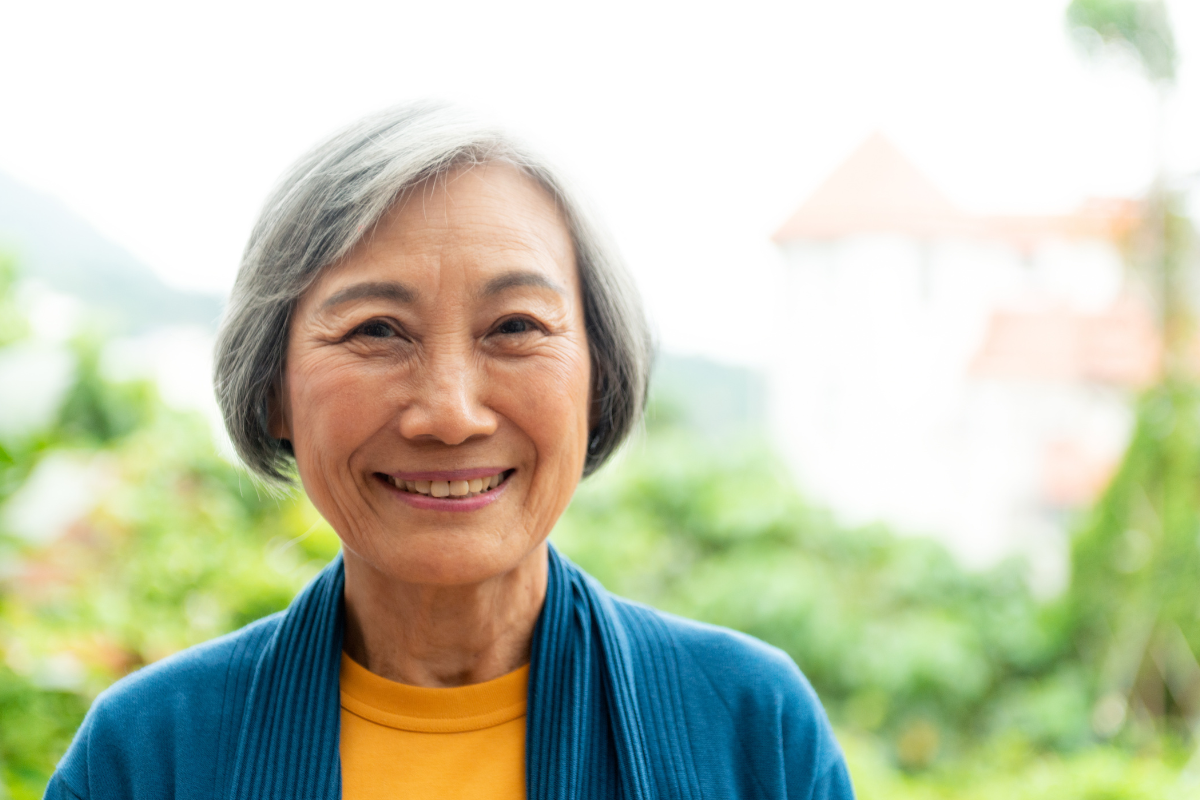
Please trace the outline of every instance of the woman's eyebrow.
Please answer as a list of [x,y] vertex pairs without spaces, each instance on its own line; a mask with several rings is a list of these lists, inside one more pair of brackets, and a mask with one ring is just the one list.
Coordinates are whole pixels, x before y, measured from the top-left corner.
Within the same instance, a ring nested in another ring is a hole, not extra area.
[[565,295],[566,291],[556,283],[546,276],[538,272],[530,271],[512,271],[490,279],[479,293],[479,297],[483,298],[492,296],[512,288],[529,286],[549,289],[561,295]]
[[335,293],[324,301],[321,306],[324,311],[346,302],[365,298],[382,299],[411,304],[416,301],[417,292],[405,284],[397,282],[365,282],[352,285]]

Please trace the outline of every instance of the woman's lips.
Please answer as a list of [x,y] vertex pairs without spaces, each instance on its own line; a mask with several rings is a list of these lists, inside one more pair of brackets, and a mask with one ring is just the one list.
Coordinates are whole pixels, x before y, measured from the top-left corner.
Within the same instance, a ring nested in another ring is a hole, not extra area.
[[398,481],[455,481],[488,478],[494,475],[501,474],[512,471],[508,468],[498,466],[490,467],[486,466],[472,469],[454,470],[386,473],[388,476]]
[[431,510],[475,510],[493,502],[507,486],[507,480],[516,470],[484,469],[443,472],[376,474],[379,478],[406,502],[416,507]]
[[513,471],[494,468],[493,469],[464,470],[452,472],[396,473],[383,475],[394,487],[405,491],[439,498],[450,497],[468,497],[489,491],[497,487]]

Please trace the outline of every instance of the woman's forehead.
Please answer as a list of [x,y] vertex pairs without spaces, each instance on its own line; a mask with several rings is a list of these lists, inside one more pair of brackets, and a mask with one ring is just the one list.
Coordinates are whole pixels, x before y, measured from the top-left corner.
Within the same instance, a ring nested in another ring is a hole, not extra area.
[[579,292],[573,242],[561,208],[540,184],[509,164],[495,163],[454,170],[409,192],[382,217],[376,228],[319,279],[309,296],[321,303],[363,281],[393,281],[407,286],[415,302],[421,294],[439,291],[447,281],[482,297],[498,285],[539,285],[573,295]]
[[570,256],[573,250],[566,221],[557,203],[541,185],[511,165],[496,163],[454,170],[408,192],[381,221],[375,237],[388,247],[477,247],[495,250],[507,249],[541,251],[554,258]]

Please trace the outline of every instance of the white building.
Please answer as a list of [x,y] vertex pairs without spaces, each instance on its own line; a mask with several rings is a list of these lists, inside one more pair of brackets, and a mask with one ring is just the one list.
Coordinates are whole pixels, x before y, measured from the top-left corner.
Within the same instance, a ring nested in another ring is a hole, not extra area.
[[1158,338],[1146,304],[1132,298],[1115,240],[1135,222],[1136,205],[1127,201],[1096,202],[1067,217],[985,218],[962,214],[880,135],[875,135],[847,160],[774,236],[787,261],[779,353],[770,376],[771,424],[803,490],[851,522],[886,521],[902,530],[938,535],[968,563],[985,564],[1016,551],[1033,555],[1035,577],[1048,592],[1064,577],[1063,511],[1089,503],[1103,486],[1129,438],[1133,390],[1153,380],[1158,370]]

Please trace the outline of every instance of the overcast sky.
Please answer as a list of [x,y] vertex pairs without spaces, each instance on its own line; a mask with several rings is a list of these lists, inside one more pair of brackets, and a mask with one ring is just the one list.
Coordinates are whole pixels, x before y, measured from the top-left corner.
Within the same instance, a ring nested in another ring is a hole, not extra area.
[[[226,292],[259,204],[280,172],[316,139],[363,113],[403,100],[430,96],[459,101],[505,121],[543,146],[578,179],[606,215],[639,278],[665,347],[754,364],[762,361],[778,258],[768,237],[829,172],[873,130],[882,130],[954,200],[971,211],[1065,211],[1089,195],[1137,194],[1152,174],[1156,97],[1131,69],[1084,63],[1072,48],[1063,23],[1064,0],[854,0],[723,4],[422,2],[239,3],[11,2],[0,5],[0,170],[61,199],[176,285]],[[1200,72],[1191,56],[1200,52],[1200,0],[1169,2],[1183,57],[1180,85],[1167,115],[1166,161],[1177,172],[1200,170]]]

